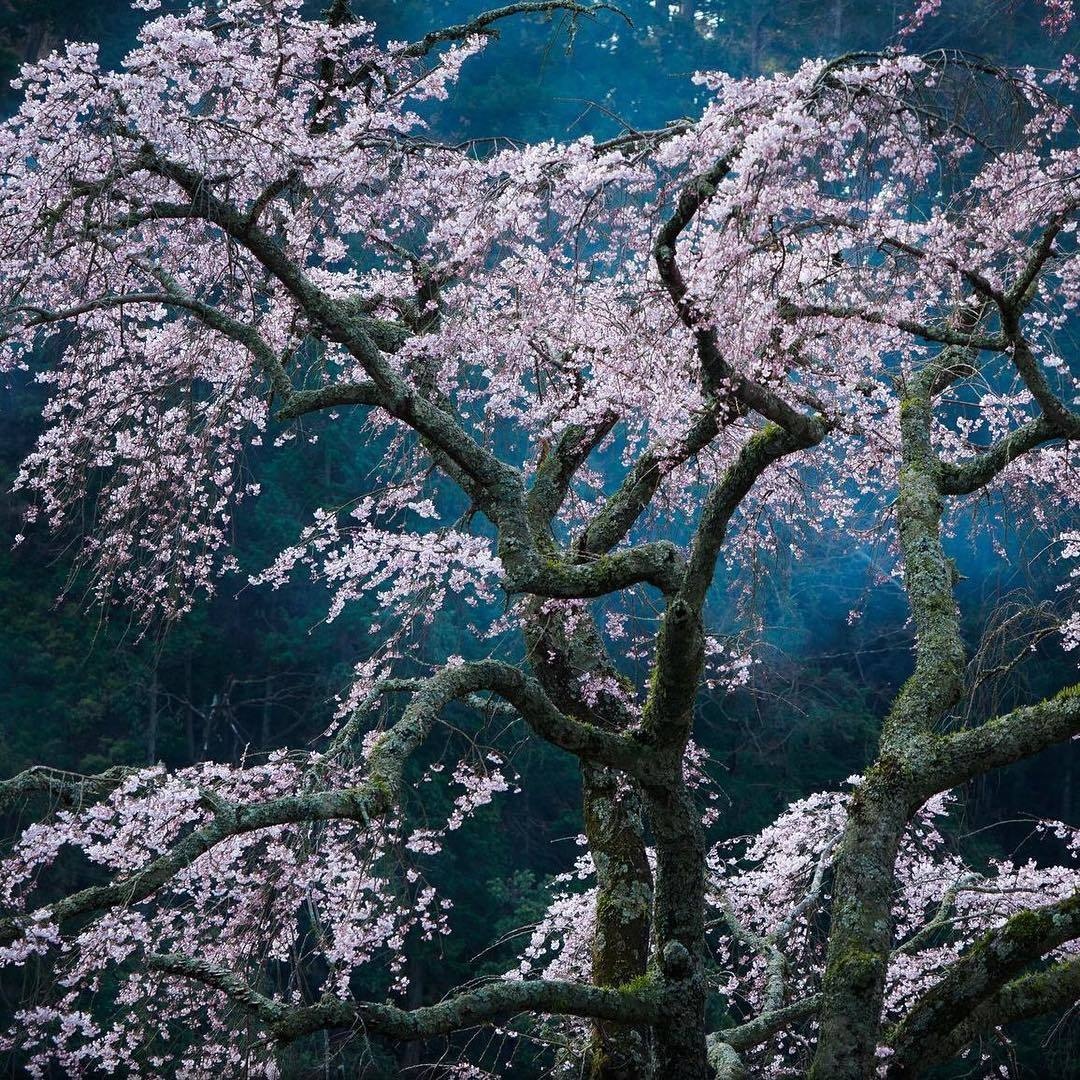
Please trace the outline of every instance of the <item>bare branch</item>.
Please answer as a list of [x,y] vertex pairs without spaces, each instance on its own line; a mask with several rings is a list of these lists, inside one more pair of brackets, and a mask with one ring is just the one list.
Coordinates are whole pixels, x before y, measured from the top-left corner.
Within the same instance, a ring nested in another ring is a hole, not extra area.
[[613,12],[623,18],[629,25],[633,25],[629,17],[617,6],[605,3],[580,4],[569,0],[524,0],[485,12],[464,23],[454,25],[430,32],[417,41],[397,49],[394,55],[402,58],[417,59],[424,57],[440,44],[462,40],[479,35],[497,35],[497,30],[492,29],[493,24],[504,19],[521,14],[565,12],[574,17],[583,16],[591,18],[601,11]]
[[0,812],[5,811],[17,802],[38,795],[44,795],[66,807],[80,808],[106,797],[138,770],[123,766],[115,766],[99,774],[85,775],[42,766],[34,766],[8,779],[0,781]]
[[974,728],[962,730],[944,738],[928,761],[925,775],[928,794],[950,789],[991,770],[1033,755],[1080,733],[1080,686],[1074,686],[1039,704],[1023,707]]

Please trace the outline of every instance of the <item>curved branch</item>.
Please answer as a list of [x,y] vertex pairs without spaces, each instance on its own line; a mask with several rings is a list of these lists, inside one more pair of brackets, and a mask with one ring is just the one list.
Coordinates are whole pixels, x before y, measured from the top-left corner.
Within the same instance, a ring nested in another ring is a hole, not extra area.
[[700,520],[694,536],[682,592],[689,603],[700,606],[712,581],[718,556],[727,534],[727,528],[731,518],[758,479],[772,464],[793,453],[817,444],[826,435],[824,424],[816,428],[812,439],[802,438],[771,422],[749,438],[719,483],[710,490],[704,502]]
[[336,407],[353,405],[370,406],[378,406],[382,404],[382,397],[374,381],[336,383],[318,388],[293,391],[288,397],[283,407],[277,411],[276,416],[279,421],[293,420],[309,413]]
[[522,1],[484,12],[465,23],[454,25],[430,32],[417,41],[400,48],[393,54],[401,58],[416,59],[424,57],[440,44],[462,40],[479,35],[497,35],[498,31],[490,28],[495,22],[520,14],[566,12],[574,16],[594,17],[599,11],[610,11],[620,16],[633,26],[631,19],[617,6],[605,3],[580,4],[569,0],[520,0]]
[[945,326],[938,326],[907,319],[892,319],[885,313],[859,307],[816,304],[797,305],[786,301],[780,305],[780,313],[784,318],[815,317],[825,316],[838,319],[853,319],[871,324],[895,328],[928,341],[956,347],[1001,352],[1008,348],[1008,341],[1004,336],[981,334]]
[[554,745],[575,755],[635,775],[648,772],[650,763],[640,744],[631,737],[595,726],[564,715],[551,700],[539,682],[512,665],[501,661],[487,660],[448,669],[453,672],[472,668],[477,685],[470,691],[487,690],[499,694],[512,705],[535,733]]
[[526,496],[527,511],[537,530],[547,530],[566,497],[573,476],[590,454],[612,430],[618,419],[616,414],[610,413],[599,422],[591,426],[571,425],[564,431],[554,446],[548,449],[538,465],[533,484]]
[[711,1038],[719,1038],[741,1052],[760,1044],[791,1024],[796,1023],[814,1016],[820,1008],[822,999],[820,994],[814,994],[790,1005],[764,1013],[738,1026],[724,1030]]
[[1049,382],[1026,340],[1017,333],[1012,354],[1012,360],[1026,386],[1046,416],[1063,437],[1080,438],[1080,413],[1075,412],[1057,398],[1050,386]]
[[677,546],[670,541],[657,541],[643,544],[586,562],[572,564],[531,552],[523,560],[519,558],[517,574],[507,574],[506,588],[509,593],[529,593],[536,596],[567,599],[579,599],[602,596],[642,583],[651,584],[667,595],[673,593],[680,587],[685,567],[683,558]]
[[144,144],[137,158],[142,168],[176,184],[189,196],[193,210],[249,251],[302,306],[307,316],[323,329],[329,339],[342,343],[362,366],[380,392],[382,408],[432,442],[489,495],[489,506],[484,508],[500,524],[513,522],[519,532],[523,529],[522,492],[520,476],[469,435],[456,416],[435,405],[413,389],[382,355],[369,329],[370,318],[353,313],[347,304],[334,300],[314,284],[303,271],[272,239],[250,221],[232,204],[215,196],[207,179],[188,166],[160,155],[150,144]]
[[1043,415],[1004,436],[980,454],[963,462],[949,464],[944,462],[941,467],[940,486],[943,493],[949,495],[964,495],[972,493],[989,483],[1015,460],[1036,447],[1064,437],[1056,425]]
[[349,1002],[328,998],[312,1006],[293,1006],[258,993],[235,973],[206,961],[175,954],[154,954],[147,958],[148,967],[164,973],[194,979],[220,991],[264,1024],[275,1038],[285,1042],[325,1029],[360,1027],[366,1031],[404,1041],[425,1040],[527,1012],[586,1017],[630,1024],[649,1024],[657,1021],[661,1010],[658,996],[647,988],[635,991],[605,989],[579,983],[554,980],[500,981],[455,994],[438,1004],[405,1010],[390,1005],[367,1002]]
[[[367,824],[392,810],[401,799],[406,764],[432,728],[442,708],[449,702],[495,686],[501,680],[507,697],[529,710],[529,715],[567,743],[575,736],[591,748],[591,731],[579,732],[570,720],[567,728],[558,728],[558,710],[543,711],[542,694],[511,666],[491,661],[445,668],[419,685],[400,719],[374,741],[366,757],[367,776],[353,787],[301,793],[252,804],[230,803],[208,790],[202,800],[213,812],[212,820],[180,839],[170,850],[138,870],[64,897],[49,908],[51,918],[60,928],[76,919],[147,899],[204,854],[229,838],[281,825],[343,820]],[[16,917],[0,920],[0,945],[9,944],[21,936],[26,920]]]
[[688,461],[716,437],[720,430],[715,409],[704,409],[697,415],[681,445],[673,448],[666,444],[650,446],[635,462],[629,473],[588,524],[574,545],[575,552],[583,559],[593,555],[606,553],[624,538],[653,498],[663,478],[676,468]]
[[678,239],[697,213],[715,195],[718,185],[731,169],[735,157],[731,155],[719,159],[706,171],[692,178],[682,189],[673,212],[660,228],[653,246],[653,257],[661,280],[683,324],[694,333],[705,387],[711,395],[721,386],[729,386],[736,403],[735,415],[742,415],[752,409],[798,438],[811,443],[822,439],[824,430],[819,418],[806,415],[791,406],[773,390],[746,377],[730,366],[720,347],[715,328],[702,326],[688,298],[688,288],[676,259]]

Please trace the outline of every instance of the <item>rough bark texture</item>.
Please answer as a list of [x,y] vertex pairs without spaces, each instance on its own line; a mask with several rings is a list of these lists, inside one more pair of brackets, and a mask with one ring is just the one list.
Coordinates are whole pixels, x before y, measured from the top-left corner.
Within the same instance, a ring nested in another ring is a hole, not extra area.
[[[637,984],[645,973],[648,954],[649,925],[652,897],[652,874],[645,855],[641,799],[635,785],[608,768],[585,765],[582,770],[585,832],[596,869],[595,933],[592,954],[592,978],[596,986],[617,987]],[[651,1039],[649,1030],[600,1021],[594,1025],[594,1040],[589,1063],[590,1075],[598,1080],[628,1080],[651,1072]]]
[[[631,776],[584,759],[581,767],[585,832],[596,870],[595,931],[592,952],[592,977],[597,986],[615,988],[640,983],[647,971],[653,876],[646,857],[642,801],[637,784]],[[584,715],[601,730],[624,733],[631,723],[623,703],[605,696],[588,706],[576,690],[582,676],[593,672],[616,678],[617,670],[607,654],[600,634],[590,619],[577,622],[569,632],[564,621],[544,613],[540,604],[531,606],[528,646],[540,681],[564,711]],[[625,1080],[652,1074],[652,1041],[649,1029],[597,1020],[587,1058],[589,1075],[597,1080]]]
[[906,823],[929,792],[921,781],[930,729],[939,722],[960,697],[965,656],[953,588],[953,569],[941,542],[942,495],[939,484],[940,467],[931,442],[931,396],[955,358],[949,349],[915,378],[901,409],[902,461],[896,519],[904,562],[904,581],[917,633],[915,671],[901,689],[883,726],[879,755],[853,799],[838,858],[819,1040],[810,1075],[813,1080],[863,1080],[873,1074],[888,960],[892,946],[892,904],[896,851]]

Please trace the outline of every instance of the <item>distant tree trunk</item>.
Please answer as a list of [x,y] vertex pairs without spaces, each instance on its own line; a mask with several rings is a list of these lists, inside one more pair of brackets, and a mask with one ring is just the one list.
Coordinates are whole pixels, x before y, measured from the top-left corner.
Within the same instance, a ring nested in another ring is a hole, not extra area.
[[763,10],[755,6],[751,15],[751,29],[749,55],[749,67],[751,76],[759,76],[762,72],[762,54],[764,49],[765,31],[765,24],[769,15],[769,11],[767,7]]
[[1073,767],[1075,754],[1074,743],[1070,741],[1064,748],[1064,774],[1061,791],[1061,803],[1060,816],[1063,821],[1071,820],[1073,801]]
[[158,727],[159,723],[158,694],[159,689],[157,664],[155,662],[151,672],[151,677],[149,685],[146,742],[147,748],[146,755],[148,764],[152,765],[156,763],[158,755]]
[[215,693],[212,698],[209,706],[204,715],[201,760],[207,760],[209,756],[209,746],[214,720],[220,704],[220,695]]
[[832,17],[831,36],[832,42],[831,51],[835,53],[839,52],[843,35],[844,13],[844,0],[833,0],[832,11]]
[[260,749],[265,750],[269,749],[272,735],[271,716],[271,704],[272,678],[270,674],[266,674],[264,678],[264,694],[261,711],[260,736]]
[[[425,1004],[424,998],[425,988],[425,966],[414,948],[408,958],[408,973],[407,1004],[409,1009],[418,1008]],[[402,1071],[417,1068],[421,1063],[421,1043],[413,1041],[405,1043],[400,1055],[400,1064]]]
[[52,41],[47,23],[41,22],[33,22],[28,25],[23,50],[24,59],[28,62],[35,62],[48,52]]
[[189,651],[185,657],[184,665],[185,695],[185,742],[188,761],[193,764],[197,759],[197,751],[195,729],[195,712],[193,702],[192,669],[192,658]]

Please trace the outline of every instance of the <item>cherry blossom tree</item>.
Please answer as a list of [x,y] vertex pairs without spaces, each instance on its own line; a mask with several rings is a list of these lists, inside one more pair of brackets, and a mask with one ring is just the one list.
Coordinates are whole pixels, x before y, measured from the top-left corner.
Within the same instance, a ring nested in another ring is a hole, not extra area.
[[[1074,239],[1080,196],[1072,56],[1050,72],[1004,71],[960,54],[859,53],[758,80],[699,75],[709,99],[699,118],[601,141],[445,145],[424,125],[424,103],[451,95],[458,70],[511,16],[620,17],[574,0],[524,0],[410,42],[381,43],[343,0],[312,20],[295,0],[224,0],[150,18],[119,72],[101,69],[93,46],[70,45],[22,73],[23,107],[1,130],[0,305],[7,367],[26,366],[45,340],[57,339],[44,432],[18,478],[37,521],[91,520],[79,559],[97,599],[150,620],[178,618],[229,572],[234,507],[260,493],[245,452],[267,439],[286,444],[319,413],[382,455],[376,479],[350,506],[320,510],[256,582],[273,588],[301,569],[329,587],[328,617],[375,596],[379,621],[324,743],[239,766],[120,770],[86,778],[38,768],[3,783],[0,800],[41,807],[0,868],[0,960],[50,970],[42,997],[25,1003],[6,1042],[41,1074],[277,1075],[280,1047],[322,1030],[423,1042],[489,1024],[560,1033],[564,1066],[596,1076],[913,1076],[1016,1019],[1063,1010],[1078,997],[1080,909],[1073,830],[1047,822],[1062,865],[968,867],[939,832],[950,789],[1080,734],[1077,690],[969,725],[960,719],[968,657],[946,544],[982,504],[981,527],[1021,514],[1041,530],[1061,567],[1061,646],[1080,645],[1075,603],[1077,383],[1068,330],[1080,291]],[[913,618],[915,670],[882,720],[877,761],[843,793],[815,795],[744,846],[705,842],[714,817],[691,738],[697,701],[745,679],[757,627],[743,569],[763,551],[867,522],[886,530]],[[484,740],[497,721],[552,744],[581,762],[585,854],[512,973],[416,1009],[356,996],[357,972],[376,967],[401,990],[405,940],[447,933],[450,901],[429,878],[445,835],[516,780],[510,761]],[[49,899],[47,870],[70,848],[100,868],[97,883]],[[422,762],[425,743],[448,715],[471,736],[450,768]],[[471,657],[432,655],[425,628],[452,621]],[[444,822],[416,817],[425,781],[453,794]],[[1047,3],[1048,29],[1061,31],[1072,9]],[[731,1022],[710,1031],[717,1001]]]

